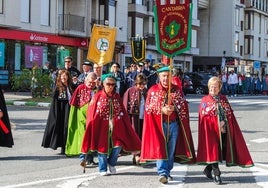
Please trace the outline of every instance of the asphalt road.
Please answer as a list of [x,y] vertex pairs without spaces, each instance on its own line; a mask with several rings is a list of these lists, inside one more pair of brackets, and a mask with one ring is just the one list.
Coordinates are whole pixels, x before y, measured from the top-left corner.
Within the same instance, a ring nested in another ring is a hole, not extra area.
[[[0,147],[0,187],[43,187],[47,188],[56,187],[60,188],[71,187],[107,187],[111,188],[128,187],[196,187],[219,187],[212,182],[206,179],[202,174],[203,166],[193,165],[189,166],[176,164],[172,172],[175,181],[170,181],[167,185],[163,185],[158,182],[158,178],[155,167],[153,163],[146,166],[136,166],[132,165],[132,156],[124,156],[119,158],[117,169],[117,174],[105,177],[99,176],[97,167],[87,168],[85,175],[82,171],[77,157],[68,157],[59,154],[61,149],[54,151],[54,150],[42,148],[41,143],[47,117],[49,108],[43,107],[15,106],[8,106],[9,114],[11,121],[15,124],[13,135],[15,144],[13,148],[6,148]],[[229,98],[243,134],[255,163],[255,167],[251,168],[247,168],[233,167],[229,168],[221,164],[222,178],[224,185],[221,186],[234,188],[239,187],[248,187],[252,188],[263,187],[268,187],[268,134],[267,121],[268,97],[245,97]],[[198,122],[197,108],[201,97],[189,96],[190,114],[191,127],[195,145],[197,148],[197,120]]]

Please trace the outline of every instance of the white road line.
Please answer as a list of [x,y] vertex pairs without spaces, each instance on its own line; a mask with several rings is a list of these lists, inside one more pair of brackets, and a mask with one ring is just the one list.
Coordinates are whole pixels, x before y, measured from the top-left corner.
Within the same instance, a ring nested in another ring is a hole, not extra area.
[[260,143],[264,143],[268,142],[268,138],[260,138],[258,139],[250,140],[251,142]]
[[[250,169],[255,177],[255,178],[257,185],[261,186],[262,187],[268,187],[268,177],[267,179],[268,174],[268,170],[263,169],[255,166],[255,167],[250,168]],[[258,164],[258,163],[254,165],[260,166],[259,165],[261,166],[263,164]]]
[[171,172],[171,176],[173,177],[173,181],[169,181],[168,184],[163,184],[159,187],[161,188],[162,187],[174,187],[179,188],[183,187],[184,183],[184,180],[186,175],[187,169],[188,171],[187,165],[181,165],[177,163],[174,163],[174,166]]

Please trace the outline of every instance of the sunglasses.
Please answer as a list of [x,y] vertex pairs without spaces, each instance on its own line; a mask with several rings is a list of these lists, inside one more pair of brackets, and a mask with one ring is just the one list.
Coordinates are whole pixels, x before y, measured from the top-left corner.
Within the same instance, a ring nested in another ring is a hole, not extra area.
[[106,83],[106,85],[110,87],[110,86],[114,87],[115,85],[115,83]]

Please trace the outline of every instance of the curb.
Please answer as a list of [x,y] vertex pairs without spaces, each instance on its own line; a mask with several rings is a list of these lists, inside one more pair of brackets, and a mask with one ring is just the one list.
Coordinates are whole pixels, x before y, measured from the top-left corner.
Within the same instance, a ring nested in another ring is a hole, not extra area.
[[40,103],[36,102],[26,102],[20,101],[6,100],[6,105],[10,105],[23,106],[31,106],[46,107],[50,107],[50,103],[46,103],[38,102]]

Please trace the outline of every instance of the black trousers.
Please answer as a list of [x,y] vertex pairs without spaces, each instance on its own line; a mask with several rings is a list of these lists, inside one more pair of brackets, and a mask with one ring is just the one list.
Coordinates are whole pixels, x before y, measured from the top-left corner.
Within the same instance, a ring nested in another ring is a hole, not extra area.
[[216,176],[220,176],[221,174],[218,164],[219,163],[211,163],[213,164],[208,164],[205,169],[206,170],[210,172],[213,170],[214,175]]

